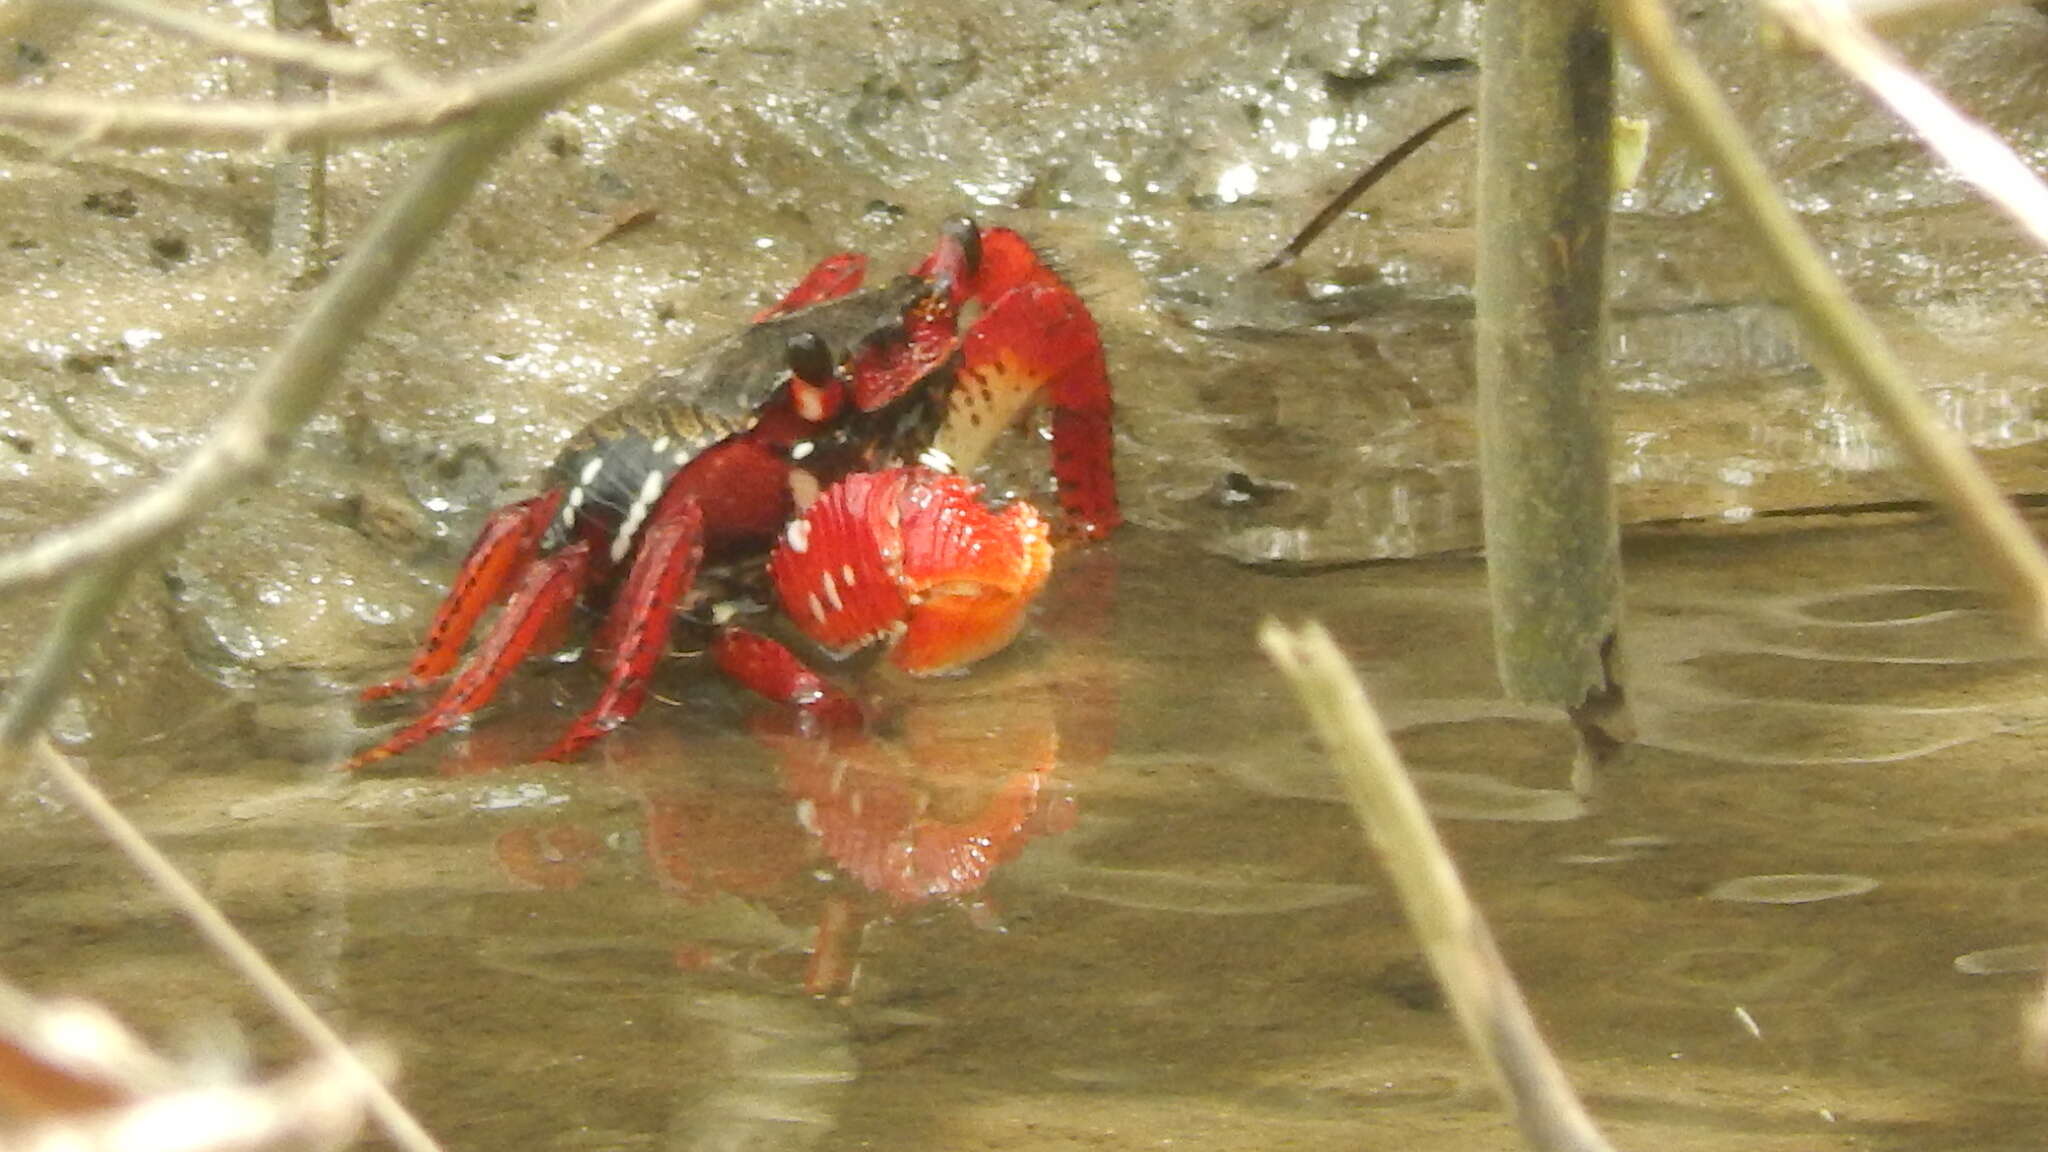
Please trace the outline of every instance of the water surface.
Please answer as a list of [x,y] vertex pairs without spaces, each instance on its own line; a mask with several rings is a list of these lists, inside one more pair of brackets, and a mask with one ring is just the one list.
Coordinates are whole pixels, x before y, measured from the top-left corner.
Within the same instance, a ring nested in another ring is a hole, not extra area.
[[[812,742],[682,658],[660,680],[661,700],[582,765],[527,765],[595,687],[574,665],[528,673],[470,737],[440,741],[366,780],[337,780],[327,767],[372,736],[338,686],[280,678],[165,712],[182,719],[147,737],[83,750],[126,805],[349,1031],[396,1046],[407,1096],[454,1148],[1511,1148],[1515,1139],[1460,1041],[1352,819],[1251,636],[1260,613],[1326,620],[1365,673],[1555,1046],[1620,1145],[1650,1149],[2037,1147],[2043,1086],[2018,1061],[2020,1014],[2048,957],[2047,887],[2029,847],[2040,827],[2043,672],[1974,589],[1952,538],[1934,523],[1819,520],[1807,531],[1637,538],[1629,549],[1629,669],[1643,742],[1575,790],[1567,731],[1554,716],[1500,700],[1491,669],[1480,567],[1454,558],[1280,576],[1232,565],[1141,531],[1063,565],[1033,633],[971,677],[923,686],[869,683],[886,721],[867,741]],[[46,788],[26,781],[0,807],[8,973],[35,988],[98,995],[172,1045],[207,1047],[224,1019],[253,1028],[260,1053],[289,1054],[292,1045]]]

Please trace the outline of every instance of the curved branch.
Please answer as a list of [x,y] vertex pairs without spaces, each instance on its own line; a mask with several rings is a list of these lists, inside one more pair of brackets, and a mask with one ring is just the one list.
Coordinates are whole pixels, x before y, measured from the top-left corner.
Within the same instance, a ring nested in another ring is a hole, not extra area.
[[251,479],[282,457],[292,433],[307,419],[335,377],[342,357],[445,221],[462,202],[487,163],[530,120],[576,85],[611,74],[653,51],[665,36],[698,13],[704,0],[653,0],[620,11],[616,8],[564,36],[588,36],[580,44],[539,61],[506,70],[527,76],[524,86],[499,92],[486,108],[503,112],[437,147],[404,192],[396,197],[318,296],[311,309],[203,446],[163,483],[0,558],[0,591],[47,585],[99,560],[139,552],[184,528],[231,489]]
[[150,25],[223,51],[347,79],[381,84],[395,91],[420,94],[428,87],[429,82],[386,53],[334,44],[297,36],[282,35],[266,29],[240,27],[147,0],[78,0],[105,13]]
[[326,102],[281,105],[266,101],[227,101],[204,104],[156,100],[123,101],[45,90],[0,89],[0,125],[53,134],[72,147],[100,144],[286,148],[310,141],[428,134],[498,110],[552,104],[569,91],[609,74],[652,47],[654,40],[697,12],[705,0],[652,0],[648,3],[611,6],[522,60],[413,94],[352,97]]

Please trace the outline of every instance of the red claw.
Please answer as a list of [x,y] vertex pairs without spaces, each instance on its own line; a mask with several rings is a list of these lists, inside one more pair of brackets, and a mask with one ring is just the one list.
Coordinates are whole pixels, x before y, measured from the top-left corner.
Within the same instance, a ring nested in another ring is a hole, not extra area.
[[980,660],[1007,645],[1021,628],[1025,611],[1049,575],[1052,553],[1047,524],[1027,503],[992,512],[979,502],[980,486],[954,475],[916,466],[851,476],[829,489],[792,523],[770,560],[770,574],[785,613],[816,643],[840,656],[879,641],[890,643],[892,663],[915,675],[938,673]]
[[981,462],[993,441],[1042,398],[1051,410],[1053,469],[1062,509],[1073,531],[1088,539],[1102,539],[1122,522],[1115,488],[1112,392],[1098,329],[1080,296],[1042,261],[1021,235],[1007,228],[991,228],[980,232],[980,262],[971,293],[988,302],[987,310],[961,341],[961,384],[950,394],[948,418],[934,445],[964,470]]

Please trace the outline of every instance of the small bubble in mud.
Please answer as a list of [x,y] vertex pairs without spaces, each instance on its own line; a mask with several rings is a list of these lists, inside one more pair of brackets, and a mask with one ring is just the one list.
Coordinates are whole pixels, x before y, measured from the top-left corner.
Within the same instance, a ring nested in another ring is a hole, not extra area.
[[1709,898],[1733,902],[1769,904],[1802,904],[1858,895],[1869,892],[1878,886],[1878,881],[1870,877],[1835,874],[1777,874],[1749,876],[1723,882],[1708,893]]
[[2048,942],[1995,947],[1966,954],[1954,958],[1953,964],[1958,972],[1969,975],[1991,975],[2034,972],[2048,970]]

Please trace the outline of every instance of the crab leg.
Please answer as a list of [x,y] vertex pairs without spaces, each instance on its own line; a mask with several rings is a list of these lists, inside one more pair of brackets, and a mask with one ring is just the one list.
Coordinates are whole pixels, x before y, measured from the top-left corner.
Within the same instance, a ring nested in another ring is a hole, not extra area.
[[504,681],[542,637],[560,625],[562,615],[574,605],[589,579],[590,543],[581,540],[533,563],[486,636],[445,692],[425,714],[392,737],[346,762],[342,769],[354,771],[404,751],[460,722],[490,700]]
[[491,514],[463,562],[451,590],[437,610],[427,634],[406,675],[362,689],[361,699],[368,701],[417,690],[451,671],[459,660],[463,645],[483,613],[508,593],[514,577],[532,562],[541,538],[560,505],[563,493],[554,491],[497,509]]
[[843,252],[823,259],[793,288],[778,303],[755,314],[751,322],[756,324],[790,314],[811,306],[848,295],[859,288],[864,277],[867,259],[863,253]]
[[1098,329],[1079,296],[1048,267],[1015,231],[991,228],[980,234],[980,259],[968,294],[987,302],[989,308],[962,340],[960,382],[951,395],[949,413],[935,444],[962,471],[983,460],[993,442],[1042,396],[1051,407],[1053,467],[1062,509],[1078,533],[1095,540],[1107,536],[1121,521],[1114,480],[1111,389]]
[[540,758],[562,761],[634,716],[644,704],[653,668],[667,652],[671,624],[676,607],[693,586],[704,550],[703,518],[699,504],[686,498],[659,512],[641,542],[624,585],[610,609],[594,643],[598,659],[607,672],[607,683],[598,700]]
[[720,631],[713,641],[711,651],[721,670],[742,686],[771,701],[789,706],[831,730],[854,730],[864,722],[858,703],[812,670],[783,644],[746,629],[731,627]]

